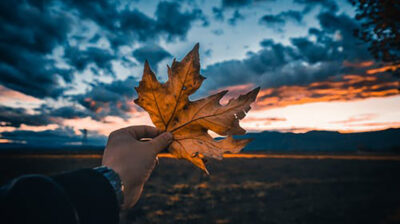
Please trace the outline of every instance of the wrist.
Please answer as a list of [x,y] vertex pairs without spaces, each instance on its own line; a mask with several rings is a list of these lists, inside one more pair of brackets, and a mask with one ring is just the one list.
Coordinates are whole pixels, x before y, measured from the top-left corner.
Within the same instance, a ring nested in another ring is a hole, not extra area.
[[94,170],[100,173],[107,179],[114,190],[119,206],[122,206],[124,202],[124,184],[117,172],[116,172],[112,169],[106,166],[98,166],[100,167],[95,167]]

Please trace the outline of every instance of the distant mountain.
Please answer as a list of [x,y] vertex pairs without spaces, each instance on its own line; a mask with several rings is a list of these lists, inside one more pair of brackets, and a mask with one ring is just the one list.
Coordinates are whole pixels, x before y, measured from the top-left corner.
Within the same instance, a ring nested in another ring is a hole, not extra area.
[[270,131],[266,131],[258,133],[249,133],[243,136],[234,136],[239,139],[246,138],[251,138],[254,140],[247,145],[243,151],[389,151],[400,152],[400,129],[386,129],[388,130],[356,133],[343,133],[327,131],[312,131],[305,133],[285,133]]
[[[354,133],[343,133],[328,131],[312,131],[305,133],[285,133],[273,131],[266,131],[258,133],[251,133],[241,136],[234,136],[239,139],[250,138],[254,139],[242,150],[245,152],[263,151],[272,152],[353,152],[358,151],[381,152],[395,152],[400,153],[400,129],[389,129],[381,131]],[[105,141],[99,141],[89,142],[83,145],[79,144],[70,145],[62,144],[56,142],[48,143],[41,143],[37,141],[31,141],[27,144],[9,143],[0,144],[0,152],[50,152],[100,152],[104,149]]]

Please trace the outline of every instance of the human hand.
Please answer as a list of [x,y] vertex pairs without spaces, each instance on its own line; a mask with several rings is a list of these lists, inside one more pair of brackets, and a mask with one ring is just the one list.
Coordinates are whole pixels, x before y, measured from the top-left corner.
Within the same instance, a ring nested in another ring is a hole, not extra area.
[[[167,147],[172,142],[173,138],[172,134],[168,132],[162,133],[156,128],[149,126],[130,126],[112,132],[109,136],[106,148],[103,155],[102,164],[112,169],[118,173],[124,185],[124,203],[122,207],[124,209],[133,207],[138,200],[142,192],[144,183],[147,181],[156,164],[156,158],[157,154]],[[153,138],[152,140],[144,142],[139,140],[142,138]]]

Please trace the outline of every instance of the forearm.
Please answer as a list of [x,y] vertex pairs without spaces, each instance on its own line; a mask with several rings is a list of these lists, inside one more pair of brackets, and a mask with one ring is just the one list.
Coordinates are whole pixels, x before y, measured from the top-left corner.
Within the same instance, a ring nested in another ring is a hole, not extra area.
[[1,188],[1,218],[9,223],[78,223],[82,224],[89,223],[118,223],[119,215],[119,204],[115,191],[107,178],[101,173],[92,169],[83,169],[76,171],[62,174],[51,177],[40,175],[26,175],[15,179]]

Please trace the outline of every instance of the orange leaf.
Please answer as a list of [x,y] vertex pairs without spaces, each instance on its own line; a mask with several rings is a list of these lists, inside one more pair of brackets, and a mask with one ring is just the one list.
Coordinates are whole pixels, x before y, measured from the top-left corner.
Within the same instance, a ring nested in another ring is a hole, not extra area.
[[[182,61],[178,62],[174,60],[171,67],[168,67],[168,81],[160,84],[155,75],[151,70],[147,61],[145,62],[142,80],[136,90],[139,96],[134,102],[148,112],[154,125],[158,128],[165,131],[169,131],[174,135],[174,140],[169,147],[169,151],[178,158],[189,160],[207,173],[208,172],[203,162],[203,157],[209,157],[217,159],[222,159],[222,153],[227,152],[238,153],[250,140],[248,139],[236,140],[231,135],[241,135],[245,134],[245,130],[239,126],[239,120],[245,117],[246,113],[250,110],[250,104],[255,101],[260,88],[255,89],[246,94],[230,100],[225,106],[218,103],[227,92],[226,90],[196,101],[190,101],[189,96],[195,92],[201,85],[205,78],[200,75],[200,65],[198,49],[200,44],[196,44],[192,51],[187,54]],[[220,135],[228,136],[227,138],[217,141],[212,138],[207,132],[209,130],[213,131]]]

